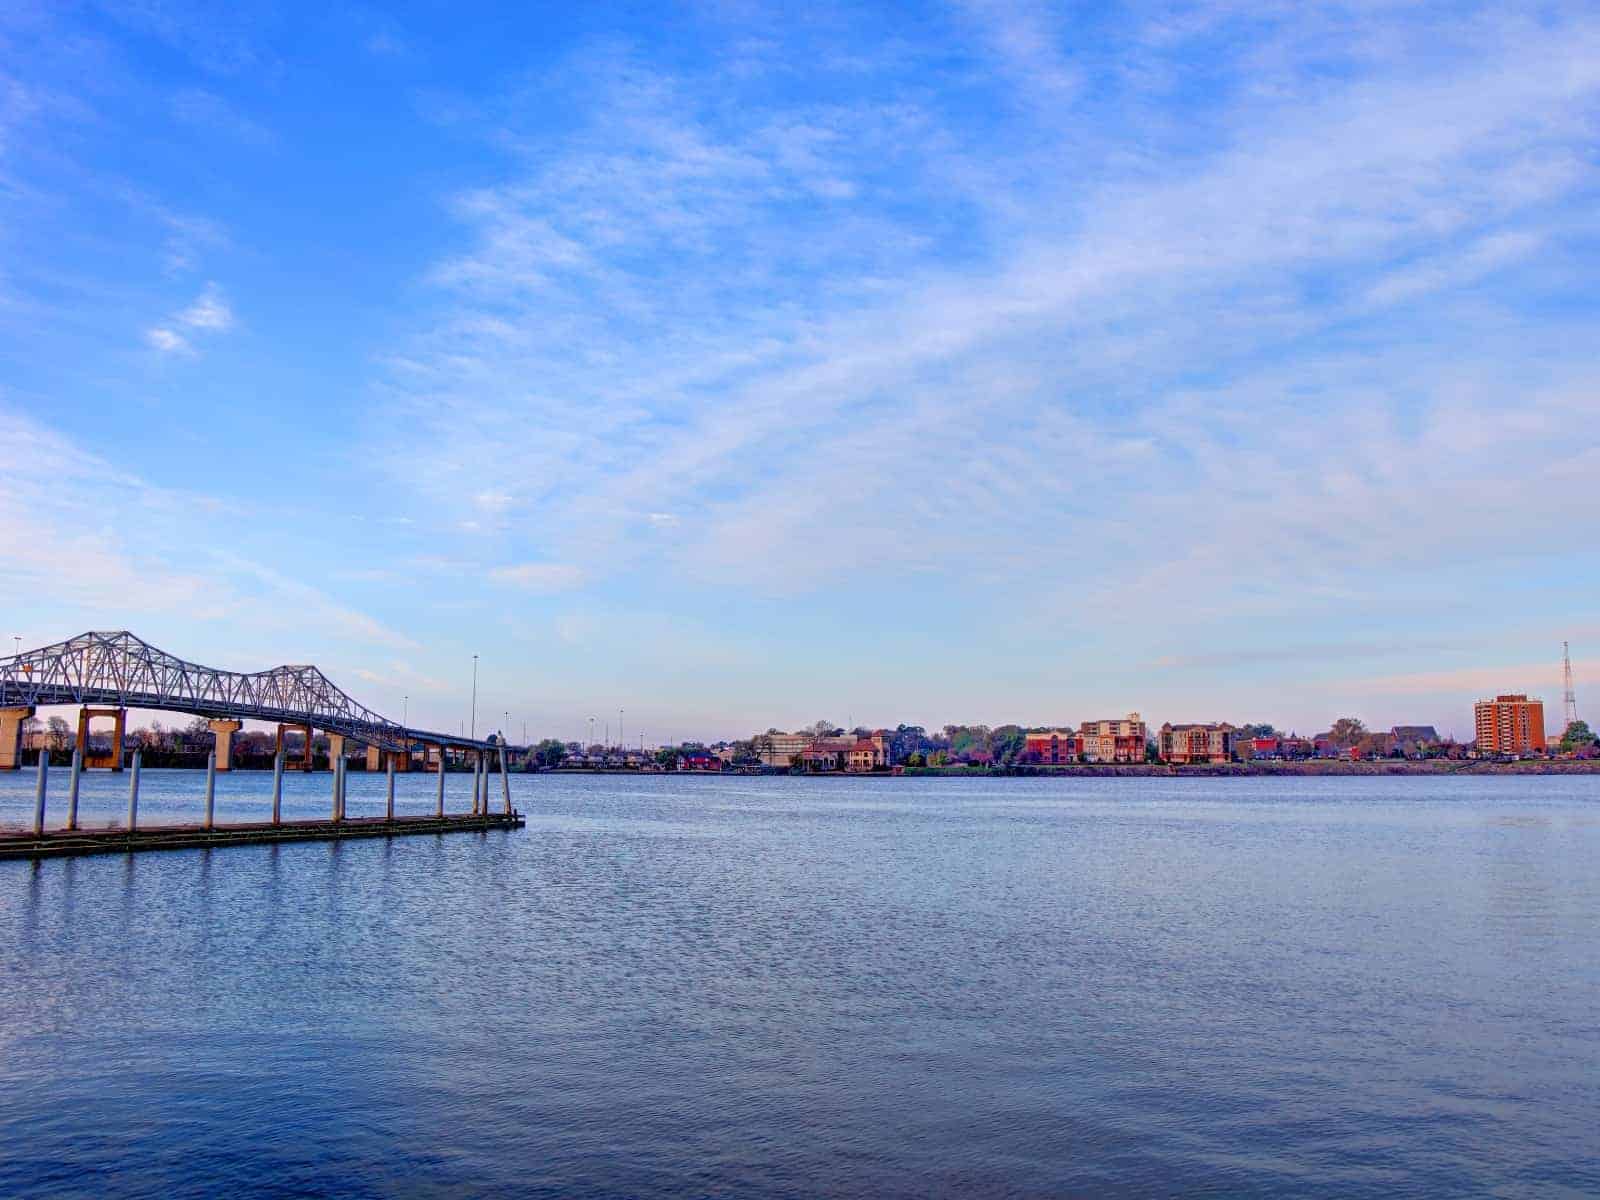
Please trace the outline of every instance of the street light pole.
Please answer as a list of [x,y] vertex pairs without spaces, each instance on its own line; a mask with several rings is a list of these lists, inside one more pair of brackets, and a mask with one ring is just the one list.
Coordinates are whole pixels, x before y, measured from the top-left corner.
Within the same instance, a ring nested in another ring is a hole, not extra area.
[[472,701],[471,714],[471,736],[475,741],[475,721],[478,665],[478,654],[473,654],[473,663]]

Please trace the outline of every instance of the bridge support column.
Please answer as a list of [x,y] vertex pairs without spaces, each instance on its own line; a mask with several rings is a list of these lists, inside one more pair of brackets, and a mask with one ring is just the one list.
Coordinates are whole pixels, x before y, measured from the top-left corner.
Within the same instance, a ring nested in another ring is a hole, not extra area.
[[343,761],[345,749],[345,735],[330,732],[327,734],[329,745],[329,761],[330,769],[337,769],[338,764]]
[[394,765],[397,772],[402,773],[408,773],[411,767],[411,748],[408,743],[406,749],[390,754],[390,760]]
[[16,770],[21,768],[23,724],[37,711],[33,706],[0,707],[0,770]]
[[[84,767],[105,765],[114,771],[122,771],[126,718],[126,708],[95,708],[85,707],[80,710],[77,735],[77,744],[84,754]],[[102,761],[98,755],[91,761],[88,751],[88,740],[90,723],[94,717],[111,717],[114,723],[111,752],[108,761]]]
[[231,769],[231,748],[232,736],[242,728],[242,722],[238,720],[224,719],[212,719],[208,723],[214,737],[214,747],[217,763],[217,771],[226,772]]
[[387,752],[376,746],[369,745],[366,749],[366,771],[375,772],[384,769]]
[[305,739],[303,749],[298,764],[292,759],[286,760],[286,766],[308,772],[313,769],[312,730],[308,724],[278,724],[275,754],[286,755],[285,735],[288,730],[298,730],[303,732]]

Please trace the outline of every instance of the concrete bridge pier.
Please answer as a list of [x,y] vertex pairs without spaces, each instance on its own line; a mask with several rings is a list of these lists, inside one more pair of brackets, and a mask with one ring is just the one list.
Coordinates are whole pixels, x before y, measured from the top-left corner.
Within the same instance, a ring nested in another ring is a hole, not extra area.
[[346,735],[330,732],[326,735],[329,743],[329,761],[330,769],[337,769],[337,765],[344,760]]
[[242,721],[227,719],[212,719],[208,723],[214,737],[214,747],[217,763],[217,771],[226,772],[231,769],[231,746],[232,736],[242,728]]
[[0,707],[0,770],[17,770],[21,768],[23,723],[35,715],[36,709],[32,706]]
[[[77,734],[77,745],[84,751],[84,767],[107,766],[114,771],[122,771],[126,720],[126,708],[97,708],[85,707],[80,709]],[[97,755],[90,758],[87,751],[90,722],[97,717],[111,717],[114,723],[111,752],[108,761]]]
[[383,770],[385,766],[385,759],[391,754],[378,747],[370,744],[366,749],[366,771],[373,772]]
[[[308,724],[289,724],[279,723],[277,731],[275,754],[285,756],[287,767],[308,772],[313,769],[312,729]],[[291,730],[298,730],[304,733],[304,746],[298,761],[287,758],[286,754],[285,733]]]

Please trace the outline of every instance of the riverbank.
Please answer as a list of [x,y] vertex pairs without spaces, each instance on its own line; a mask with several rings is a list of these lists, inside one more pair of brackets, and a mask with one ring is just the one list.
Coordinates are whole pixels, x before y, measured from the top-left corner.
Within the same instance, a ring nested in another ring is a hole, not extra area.
[[1404,776],[1547,775],[1600,774],[1600,760],[1524,760],[1505,762],[1482,760],[1401,760],[1356,761],[1334,760],[1178,765],[1157,763],[1127,764],[1084,764],[986,768],[952,767],[904,768],[904,776],[953,777],[1029,776],[1034,777],[1237,777]]

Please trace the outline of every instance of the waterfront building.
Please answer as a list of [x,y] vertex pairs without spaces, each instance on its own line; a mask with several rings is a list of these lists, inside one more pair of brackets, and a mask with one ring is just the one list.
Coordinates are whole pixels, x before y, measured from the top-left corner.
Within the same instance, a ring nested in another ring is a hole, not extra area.
[[1069,730],[1052,730],[1026,734],[1024,754],[1025,761],[1051,765],[1075,763],[1083,752],[1083,741],[1079,735]]
[[1089,762],[1120,763],[1144,762],[1148,728],[1138,712],[1132,712],[1124,718],[1082,722],[1079,729],[1083,755]]
[[1159,754],[1163,761],[1178,764],[1231,762],[1234,756],[1238,734],[1237,728],[1227,723],[1173,725],[1168,723],[1163,725],[1159,733]]
[[1397,751],[1406,758],[1421,759],[1437,753],[1441,743],[1441,739],[1435,727],[1428,725],[1398,725],[1391,728],[1389,739],[1392,751]]
[[847,764],[851,771],[866,772],[891,766],[892,757],[889,732],[885,730],[878,730],[857,739],[847,754]]
[[1543,753],[1547,750],[1542,700],[1529,698],[1526,694],[1501,694],[1492,699],[1479,700],[1475,705],[1476,744],[1480,753],[1502,754]]
[[789,768],[816,739],[810,734],[769,733],[753,735],[752,741],[755,752],[764,766],[778,768]]

